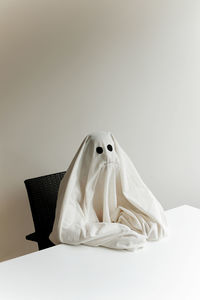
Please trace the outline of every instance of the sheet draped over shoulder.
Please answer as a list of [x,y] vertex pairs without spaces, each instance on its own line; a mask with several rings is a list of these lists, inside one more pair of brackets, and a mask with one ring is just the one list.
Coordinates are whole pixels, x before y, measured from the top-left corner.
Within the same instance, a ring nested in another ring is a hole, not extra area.
[[63,243],[76,245],[83,244],[94,246],[101,246],[118,249],[125,249],[132,250],[143,247],[146,241],[155,241],[160,239],[166,235],[167,227],[164,211],[160,204],[142,180],[130,159],[120,146],[114,136],[108,132],[97,132],[86,137],[83,141],[68,169],[60,185],[58,195],[55,219],[53,229],[49,239],[56,244]]

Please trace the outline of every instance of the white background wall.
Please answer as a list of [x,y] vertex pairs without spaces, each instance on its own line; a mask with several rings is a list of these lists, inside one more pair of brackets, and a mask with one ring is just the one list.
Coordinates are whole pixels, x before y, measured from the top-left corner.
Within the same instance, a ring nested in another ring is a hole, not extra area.
[[28,1],[0,0],[0,175],[0,259],[3,260],[36,250],[36,244],[25,240],[24,236],[34,230],[26,192],[23,183],[24,179],[61,171],[66,169],[80,143],[86,134],[100,129],[112,131],[122,146],[131,157],[143,179],[166,209],[187,203],[200,208],[200,158],[200,142],[199,138],[200,122],[200,2],[196,0],[144,0],[58,1]]

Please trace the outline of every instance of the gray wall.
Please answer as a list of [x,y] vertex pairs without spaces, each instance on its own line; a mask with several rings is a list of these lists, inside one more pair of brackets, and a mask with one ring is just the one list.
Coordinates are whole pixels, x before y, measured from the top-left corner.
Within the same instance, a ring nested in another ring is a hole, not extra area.
[[0,259],[2,260],[37,250],[35,243],[25,241],[24,236],[34,230],[26,193],[23,183],[24,179],[59,171],[65,170],[85,135],[96,130],[108,130],[114,133],[119,142],[132,159],[145,182],[166,209],[178,206],[186,203],[200,208],[200,187],[199,182],[200,175],[199,160],[200,146],[199,136],[200,122],[199,116],[200,108],[200,1],[176,0],[163,1],[159,0],[105,1],[11,1],[1,0],[0,5],[0,38],[1,42],[0,53],[0,94],[0,241]]

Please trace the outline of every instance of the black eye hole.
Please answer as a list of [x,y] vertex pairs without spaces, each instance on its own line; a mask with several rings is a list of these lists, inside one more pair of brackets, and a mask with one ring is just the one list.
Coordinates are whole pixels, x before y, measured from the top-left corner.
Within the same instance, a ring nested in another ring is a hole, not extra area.
[[108,144],[110,145],[107,145],[107,149],[110,151],[114,150],[113,149],[112,145]]
[[103,153],[103,148],[101,147],[97,147],[96,150],[97,153],[99,154]]

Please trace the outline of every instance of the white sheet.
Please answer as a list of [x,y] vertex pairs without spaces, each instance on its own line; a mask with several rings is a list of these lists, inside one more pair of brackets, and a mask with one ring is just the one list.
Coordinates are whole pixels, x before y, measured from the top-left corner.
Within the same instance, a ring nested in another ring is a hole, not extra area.
[[134,250],[144,246],[145,242],[158,240],[166,235],[167,225],[163,208],[143,182],[130,159],[120,146],[112,134],[105,132],[99,132],[87,136],[83,141],[80,147],[60,184],[53,230],[50,236],[51,241],[56,244],[63,243],[76,245],[83,244],[94,246],[101,246],[118,249],[123,249]]

